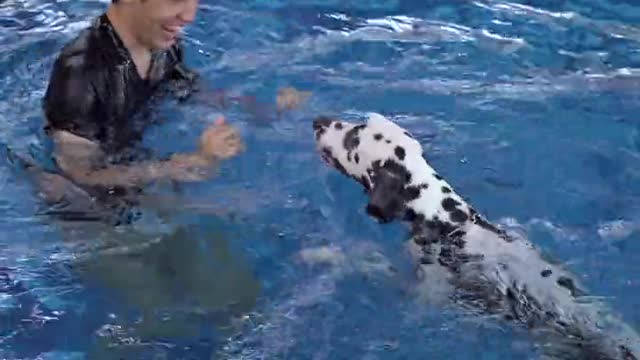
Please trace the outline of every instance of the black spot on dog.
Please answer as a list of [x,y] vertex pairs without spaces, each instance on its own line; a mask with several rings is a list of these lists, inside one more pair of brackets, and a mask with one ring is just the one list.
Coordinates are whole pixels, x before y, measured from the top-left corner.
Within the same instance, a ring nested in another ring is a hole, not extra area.
[[546,278],[547,277],[551,276],[552,275],[552,271],[548,269],[546,269],[541,272],[541,276]]
[[414,220],[411,224],[411,233],[414,238],[419,240],[415,243],[420,244],[424,242],[427,244],[434,244],[439,243],[441,239],[441,235],[436,231],[432,229],[428,228],[425,218],[423,214],[414,214],[416,215],[407,214],[406,218],[413,218]]
[[569,324],[567,322],[560,320],[556,320],[556,324],[557,324],[562,327],[565,328],[569,328]]
[[452,249],[449,247],[442,247],[440,251],[440,256],[444,258],[447,258],[452,256]]
[[427,228],[433,230],[437,229],[439,220],[438,219],[437,215],[435,218],[434,216],[434,220],[425,220],[425,224]]
[[450,233],[451,238],[452,237],[461,238],[466,235],[466,232],[463,230],[459,228]]
[[398,218],[406,215],[406,210],[405,206],[408,200],[420,195],[418,191],[407,189],[407,185],[411,180],[411,173],[404,166],[393,160],[386,160],[383,166],[381,159],[373,162],[371,168],[367,169],[372,185],[372,190],[369,203],[367,206],[367,213],[375,217],[382,223],[386,223]]
[[389,139],[385,140],[385,141],[387,144],[391,144],[391,140],[387,140]]
[[344,148],[348,151],[352,151],[353,150],[359,146],[360,141],[359,137],[355,136],[351,136],[353,137],[345,137],[345,139],[343,143]]
[[456,209],[450,213],[450,219],[455,222],[459,223],[463,223],[467,221],[469,219],[468,218],[467,214],[463,211],[459,209]]
[[414,237],[414,242],[416,245],[423,246],[429,244],[428,238],[425,236],[418,236]]
[[379,141],[383,139],[383,135],[379,133],[375,133],[377,134],[374,134],[373,138],[375,139],[373,140]]
[[451,243],[455,246],[460,249],[463,249],[466,243],[462,237],[461,236],[458,236],[454,237],[452,242]]
[[411,138],[415,138],[409,133],[410,132],[404,131],[404,135],[405,135]]
[[443,179],[439,174],[435,173],[433,175],[437,180],[441,180]]
[[409,222],[413,222],[417,219],[418,215],[413,209],[409,208],[405,211],[405,214],[403,218],[403,220]]
[[425,224],[427,228],[439,236],[446,236],[450,234],[457,229],[453,224],[446,221],[442,221],[436,216],[431,220],[425,220]]
[[443,199],[441,203],[442,207],[448,212],[453,212],[460,203],[456,200],[452,198],[448,197],[444,199]]
[[403,196],[402,196],[405,202],[409,202],[414,200],[418,198],[420,195],[422,189],[426,189],[428,188],[428,184],[418,184],[420,185],[415,185],[407,186],[403,192]]
[[325,134],[326,130],[325,128],[321,128],[317,130],[316,131],[315,136],[316,140],[318,140]]
[[379,220],[380,223],[385,223],[389,222],[393,219],[386,214],[384,209],[378,206],[372,205],[374,204],[368,203],[366,209],[366,213],[371,216]]
[[436,263],[433,260],[433,258],[429,256],[423,256],[422,258],[421,256],[420,263],[423,265],[430,265]]
[[450,193],[452,192],[451,189],[445,186],[443,186],[441,190],[442,190],[442,193]]
[[403,194],[403,198],[404,198],[407,203],[416,199],[420,196],[421,188],[416,186],[410,186],[405,189],[405,190]]
[[513,240],[507,236],[505,232],[499,229],[499,228],[485,220],[482,216],[479,215],[475,209],[471,208],[470,210],[470,214],[474,223],[482,228],[486,230],[494,233],[501,236],[506,241],[510,242]]
[[406,153],[403,147],[399,146],[396,146],[394,150],[395,155],[402,161],[405,159]]
[[354,159],[356,164],[359,164],[359,155],[357,153],[354,155]]
[[412,175],[403,165],[396,162],[392,160],[388,160],[382,165],[382,160],[377,160],[372,163],[371,171],[374,173],[380,172],[378,171],[383,170],[397,177],[402,180],[405,184],[411,182]]
[[419,217],[424,220],[424,215],[416,214],[414,210],[406,208],[406,204],[420,197],[421,189],[426,189],[430,186],[426,183],[415,185],[406,185],[411,182],[412,175],[401,163],[388,159],[382,164],[382,160],[377,160],[373,162],[371,168],[366,170],[371,179],[371,185],[373,189],[371,198],[367,210],[369,214],[378,217],[387,214],[381,220],[387,222],[397,218],[401,218],[406,221],[413,222],[417,221]]
[[576,287],[572,279],[569,278],[564,276],[562,276],[558,278],[557,283],[558,285],[567,289],[570,291],[572,296],[578,296],[582,294],[582,292],[577,288]]
[[359,132],[366,126],[364,125],[359,125],[354,127],[345,134],[343,141],[343,146],[345,150],[350,151],[355,150],[353,149],[357,148],[360,143]]
[[459,251],[460,249],[454,245],[450,244],[443,244],[440,248],[438,256],[438,261],[442,266],[446,267],[455,273],[459,273],[462,265],[470,261],[477,261],[477,259],[481,259],[480,257],[473,255],[469,255]]
[[339,130],[343,129],[343,126],[341,122],[337,122],[334,124],[334,128],[337,130]]
[[331,118],[327,116],[319,116],[314,120],[312,124],[314,130],[318,130],[329,127],[334,120]]

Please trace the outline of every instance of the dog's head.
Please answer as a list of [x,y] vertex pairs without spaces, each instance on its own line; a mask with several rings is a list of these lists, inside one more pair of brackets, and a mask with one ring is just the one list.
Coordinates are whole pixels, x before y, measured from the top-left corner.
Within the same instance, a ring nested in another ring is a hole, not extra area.
[[381,222],[387,222],[404,217],[407,210],[406,204],[420,196],[420,175],[416,170],[427,165],[422,156],[422,146],[404,129],[380,115],[371,113],[366,123],[359,124],[351,123],[327,117],[319,117],[313,123],[317,147],[325,161],[345,175],[353,178],[362,184],[370,196],[366,211]]
[[384,223],[396,220],[404,220],[412,223],[412,230],[417,233],[441,236],[452,234],[466,224],[471,223],[504,237],[504,232],[487,221],[461,197],[452,188],[424,159],[422,146],[404,129],[381,115],[372,113],[366,123],[356,124],[325,117],[318,117],[313,123],[317,147],[326,162],[344,174],[360,182],[369,194],[367,213]]

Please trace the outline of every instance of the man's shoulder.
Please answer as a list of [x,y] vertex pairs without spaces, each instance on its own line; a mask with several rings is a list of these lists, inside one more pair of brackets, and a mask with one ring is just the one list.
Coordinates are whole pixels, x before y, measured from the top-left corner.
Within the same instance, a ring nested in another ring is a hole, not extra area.
[[91,25],[83,29],[73,38],[62,47],[57,57],[55,67],[68,70],[79,71],[87,71],[93,69],[99,68],[104,66],[102,53],[104,52],[104,45],[101,39],[101,35],[97,20],[94,20]]
[[95,42],[96,32],[96,23],[94,20],[91,25],[83,29],[73,38],[63,45],[58,54],[52,67],[46,91],[42,100],[47,116],[61,112],[67,107],[75,108],[81,106],[88,106],[91,95],[90,90],[94,87],[95,74],[102,65],[95,54],[96,50]]

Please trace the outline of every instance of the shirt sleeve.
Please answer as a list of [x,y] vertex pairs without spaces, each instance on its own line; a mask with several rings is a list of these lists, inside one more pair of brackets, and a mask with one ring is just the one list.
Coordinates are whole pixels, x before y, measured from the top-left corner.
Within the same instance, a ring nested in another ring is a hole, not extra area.
[[56,61],[44,99],[43,106],[46,119],[46,124],[45,128],[48,132],[54,130],[64,130],[79,136],[92,140],[97,140],[99,136],[99,127],[94,118],[94,114],[98,97],[90,75],[85,67],[79,66],[74,61],[78,62],[81,58],[61,58]]

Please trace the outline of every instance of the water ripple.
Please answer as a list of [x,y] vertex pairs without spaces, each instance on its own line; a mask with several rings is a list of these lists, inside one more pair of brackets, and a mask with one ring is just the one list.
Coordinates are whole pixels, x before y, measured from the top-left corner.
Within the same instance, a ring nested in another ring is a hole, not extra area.
[[[542,9],[527,5],[510,2],[505,2],[497,0],[474,1],[474,3],[478,6],[512,18],[519,17],[524,17],[550,26],[561,27],[565,29],[580,27],[596,30],[611,37],[627,39],[636,42],[640,42],[640,28],[635,26],[609,21],[592,19],[579,13],[571,11],[559,12],[555,12]],[[635,7],[634,11],[640,12],[640,8]]]

